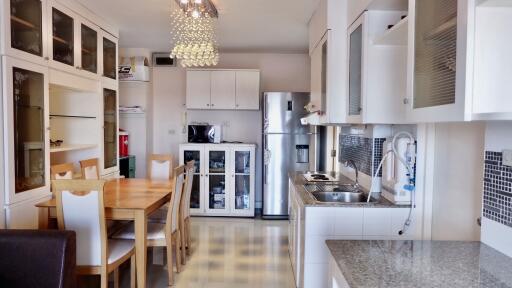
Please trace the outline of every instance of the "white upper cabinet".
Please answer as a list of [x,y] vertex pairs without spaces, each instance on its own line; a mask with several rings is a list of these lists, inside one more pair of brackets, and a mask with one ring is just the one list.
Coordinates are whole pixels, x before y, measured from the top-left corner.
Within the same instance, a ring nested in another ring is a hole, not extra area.
[[260,98],[260,73],[257,71],[236,71],[236,109],[251,110],[259,110]]
[[210,71],[187,71],[186,88],[187,89],[186,96],[186,105],[188,109],[210,109],[210,75],[211,75]]
[[224,110],[259,110],[260,88],[260,74],[259,70],[208,70],[203,69],[199,70],[187,70],[187,82],[186,105],[187,109],[201,109]]
[[47,11],[46,0],[5,0],[0,3],[1,19],[1,34],[2,39],[0,42],[1,55],[6,55],[42,65],[47,65],[48,54],[47,47]]
[[512,69],[508,63],[512,63],[512,55],[509,50],[511,42],[506,35],[512,34],[512,5],[511,1],[441,0],[410,0],[408,81],[407,120],[413,122],[432,122],[482,120],[512,120],[512,101],[510,95],[512,87],[508,79]]
[[80,63],[79,65],[80,46],[78,34],[78,15],[67,7],[54,0],[49,0],[48,5],[48,23],[47,23],[50,36],[48,44],[50,67],[56,69],[70,73],[79,73]]
[[[392,31],[388,31],[388,25],[402,22],[401,18],[408,13],[404,11],[366,11],[348,28],[348,41],[349,51],[347,99],[347,122],[352,123],[386,124],[400,123],[404,121],[405,114],[403,100],[406,94],[406,75],[407,47],[398,41],[381,41],[385,44],[377,42]],[[386,37],[406,37],[406,32],[398,36],[391,35]]]
[[229,110],[235,109],[236,105],[236,71],[211,71],[211,104],[210,108],[220,110],[220,109]]
[[347,22],[346,13],[341,12],[347,9],[347,0],[321,0],[310,21],[309,26],[309,40],[310,47],[309,51],[311,59],[311,102],[308,106],[314,117],[310,117],[310,124],[329,124],[344,123],[346,116],[346,75],[347,71],[346,67],[347,55]]

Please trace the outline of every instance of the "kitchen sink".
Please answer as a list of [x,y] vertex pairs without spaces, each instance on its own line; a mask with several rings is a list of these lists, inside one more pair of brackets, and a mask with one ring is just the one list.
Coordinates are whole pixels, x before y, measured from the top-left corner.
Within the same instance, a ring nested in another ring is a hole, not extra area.
[[[362,203],[367,202],[367,195],[361,192],[332,192],[319,191],[311,193],[316,200],[320,202],[328,202],[349,203]],[[369,202],[374,202],[372,198]]]
[[[318,202],[331,203],[362,203],[367,202],[368,195],[362,191],[356,186],[352,184],[307,184],[303,186]],[[377,199],[371,198],[370,202],[375,202]]]

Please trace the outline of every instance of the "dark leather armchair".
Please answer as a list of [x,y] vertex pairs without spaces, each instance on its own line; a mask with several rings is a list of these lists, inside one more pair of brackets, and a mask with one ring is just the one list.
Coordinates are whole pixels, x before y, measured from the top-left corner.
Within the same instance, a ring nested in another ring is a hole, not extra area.
[[76,237],[75,232],[71,231],[33,230],[0,230],[0,287],[7,287],[11,288],[20,287],[26,288],[35,287],[62,288],[75,287],[76,281],[75,275],[76,259]]

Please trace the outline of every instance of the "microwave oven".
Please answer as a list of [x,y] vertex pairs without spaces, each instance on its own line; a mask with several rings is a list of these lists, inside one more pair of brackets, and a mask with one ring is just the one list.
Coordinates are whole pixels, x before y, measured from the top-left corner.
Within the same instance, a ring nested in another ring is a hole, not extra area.
[[198,124],[189,124],[188,127],[188,142],[191,143],[217,143],[215,144],[221,143],[222,139],[222,133],[220,125]]

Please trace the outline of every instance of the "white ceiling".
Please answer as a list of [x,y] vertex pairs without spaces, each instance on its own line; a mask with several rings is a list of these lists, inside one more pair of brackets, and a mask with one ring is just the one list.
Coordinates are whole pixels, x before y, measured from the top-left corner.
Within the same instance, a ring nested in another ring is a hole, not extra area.
[[[308,45],[308,33],[307,24],[319,0],[213,0],[219,11],[218,28],[217,32],[219,45],[222,51],[241,52],[306,52]],[[171,47],[170,38],[170,14],[171,0],[78,0],[84,5],[120,28],[120,47],[133,48],[149,48],[155,51],[169,51]]]

